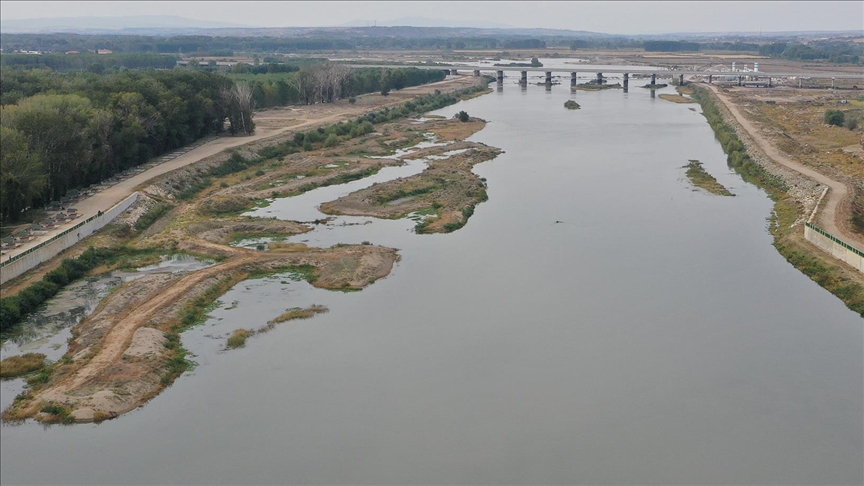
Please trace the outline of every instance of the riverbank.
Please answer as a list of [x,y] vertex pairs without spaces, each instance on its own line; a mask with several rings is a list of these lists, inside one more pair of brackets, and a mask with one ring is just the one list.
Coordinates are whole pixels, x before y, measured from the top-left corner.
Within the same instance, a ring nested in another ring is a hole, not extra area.
[[763,144],[756,143],[750,132],[741,124],[728,105],[728,100],[720,96],[715,90],[696,86],[692,96],[698,101],[728,156],[729,165],[742,174],[746,180],[765,189],[776,203],[770,229],[774,239],[774,246],[790,263],[824,288],[839,298],[852,310],[864,317],[864,275],[848,266],[827,255],[804,239],[803,226],[808,217],[816,208],[823,186],[801,173],[775,163],[761,148]]
[[[269,198],[297,195],[323,187],[370,176],[383,167],[402,164],[393,153],[438,136],[451,151],[465,137],[482,128],[480,120],[466,123],[451,119],[433,119],[421,124],[404,117],[413,110],[434,109],[486,89],[467,89],[453,97],[437,93],[394,109],[385,109],[358,120],[301,133],[291,139],[221,155],[155,180],[140,189],[141,198],[128,214],[101,232],[102,241],[114,248],[121,244],[132,251],[153,255],[175,253],[193,254],[218,262],[213,266],[184,273],[147,275],[127,283],[101,302],[96,312],[74,328],[68,351],[59,361],[48,365],[28,380],[29,387],[3,414],[4,420],[17,421],[31,418],[48,423],[96,422],[115,417],[141,406],[170,384],[191,365],[180,342],[180,332],[202,321],[215,300],[235,285],[251,276],[293,271],[317,288],[342,291],[359,290],[389,275],[399,256],[396,250],[366,243],[315,249],[299,243],[261,245],[255,250],[231,246],[232,242],[262,236],[290,236],[304,233],[325,221],[297,222],[239,216],[244,210],[267,204]],[[487,160],[499,152],[489,149],[482,155],[461,155],[470,174],[470,160]],[[101,265],[95,271],[107,271],[113,267]],[[459,186],[450,180],[441,187]]]

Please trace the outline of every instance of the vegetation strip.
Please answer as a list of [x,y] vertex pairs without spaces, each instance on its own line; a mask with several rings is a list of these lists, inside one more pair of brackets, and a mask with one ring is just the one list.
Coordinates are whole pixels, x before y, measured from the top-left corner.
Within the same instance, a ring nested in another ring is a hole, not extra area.
[[301,308],[297,307],[289,309],[279,316],[269,321],[266,325],[261,327],[256,330],[238,329],[231,334],[226,343],[226,348],[230,349],[244,346],[247,339],[252,336],[265,333],[275,328],[276,324],[298,319],[308,319],[320,313],[325,313],[329,310],[327,307],[319,305],[313,305],[307,308]]
[[713,194],[724,196],[735,196],[726,187],[721,184],[703,168],[701,162],[690,159],[688,165],[681,168],[687,168],[686,175],[695,186],[702,188]]
[[0,361],[0,378],[4,379],[17,377],[25,375],[41,369],[45,366],[46,355],[39,353],[27,353],[20,356],[11,356]]
[[678,95],[670,94],[661,94],[658,96],[662,99],[673,102],[682,104],[697,103],[693,99]]

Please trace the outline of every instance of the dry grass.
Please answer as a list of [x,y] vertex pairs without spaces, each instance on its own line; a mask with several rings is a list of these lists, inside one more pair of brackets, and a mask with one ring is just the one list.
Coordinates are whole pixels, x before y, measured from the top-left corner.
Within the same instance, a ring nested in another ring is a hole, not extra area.
[[684,95],[689,95],[693,94],[693,88],[689,86],[685,85],[683,86],[678,86],[676,89],[679,94]]
[[227,348],[231,349],[244,346],[247,338],[255,332],[244,329],[237,329],[228,339],[226,345]]
[[19,356],[12,356],[0,361],[0,378],[9,378],[18,377],[38,370],[44,367],[46,356],[40,353],[29,353]]
[[695,103],[695,101],[689,98],[683,96],[671,94],[659,94],[659,98],[676,103],[684,104]]
[[258,332],[263,332],[264,329],[269,330],[276,324],[285,322],[296,319],[308,319],[320,313],[326,313],[329,309],[325,306],[317,305],[313,305],[307,308],[293,308],[288,310],[276,318],[268,322],[268,325],[258,330]]
[[423,127],[424,130],[435,134],[440,141],[445,141],[464,140],[485,127],[485,121],[478,119],[472,119],[468,122],[455,122],[448,120],[427,122]]
[[310,248],[308,246],[302,243],[272,242],[268,244],[268,249],[272,251],[283,253],[289,253],[306,251]]
[[820,100],[809,102],[775,103],[753,103],[748,107],[755,119],[766,126],[766,131],[772,132],[774,141],[781,150],[805,164],[828,174],[837,173],[855,180],[864,180],[864,165],[860,157],[842,149],[854,145],[860,145],[862,137],[862,127],[852,131],[846,128],[827,125],[824,121],[825,110],[836,109],[840,106],[831,100]]
[[735,196],[731,192],[716,180],[713,176],[706,172],[698,160],[689,160],[689,164],[681,168],[687,168],[686,175],[695,186],[702,188],[715,195],[728,196]]
[[307,308],[301,308],[297,307],[289,309],[279,316],[271,320],[265,325],[256,330],[238,329],[228,338],[226,345],[226,349],[232,349],[244,346],[247,339],[252,336],[265,333],[273,329],[277,324],[297,319],[308,319],[320,313],[325,313],[330,310],[325,306],[317,305],[313,305]]

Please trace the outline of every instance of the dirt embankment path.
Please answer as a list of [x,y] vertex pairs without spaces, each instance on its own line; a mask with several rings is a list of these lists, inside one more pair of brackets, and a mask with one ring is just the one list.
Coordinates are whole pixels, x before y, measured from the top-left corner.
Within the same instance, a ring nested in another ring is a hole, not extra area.
[[745,117],[737,105],[733,102],[715,86],[707,85],[717,97],[727,108],[735,119],[749,135],[759,149],[768,157],[775,162],[829,187],[829,191],[821,203],[822,209],[817,215],[817,222],[823,229],[833,234],[864,251],[864,246],[857,235],[851,234],[842,230],[842,224],[837,224],[841,219],[849,217],[842,210],[843,206],[848,206],[851,189],[841,182],[834,180],[819,172],[789,158],[776,147],[763,135],[755,124]]

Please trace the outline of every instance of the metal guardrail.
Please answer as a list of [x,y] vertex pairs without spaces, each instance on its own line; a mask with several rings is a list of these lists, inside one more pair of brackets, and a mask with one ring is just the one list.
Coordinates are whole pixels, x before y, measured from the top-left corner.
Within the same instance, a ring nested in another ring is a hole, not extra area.
[[806,221],[805,225],[811,229],[815,231],[821,235],[840,245],[846,249],[863,258],[864,258],[864,252],[861,251],[818,227]]
[[[0,262],[0,269],[37,250],[55,241],[87,223],[104,214],[105,213],[101,213],[80,222],[74,226],[27,250],[4,261]],[[199,147],[217,138],[216,136],[207,136],[187,146],[176,150],[173,152],[183,151],[167,160],[162,160],[166,155],[155,158],[160,161],[152,168],[158,167],[158,166]]]
[[0,263],[0,268],[4,267],[33,252],[51,243],[77,229],[99,217],[105,213],[101,213],[91,217],[77,224],[41,243],[31,248]]

